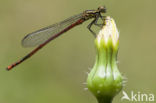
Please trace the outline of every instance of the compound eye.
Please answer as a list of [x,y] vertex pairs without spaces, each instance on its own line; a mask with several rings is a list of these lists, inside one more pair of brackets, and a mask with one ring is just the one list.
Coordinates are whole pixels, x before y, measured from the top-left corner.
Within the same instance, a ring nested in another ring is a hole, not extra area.
[[99,9],[98,10],[100,11],[101,10],[101,6],[97,8]]
[[97,9],[101,12],[104,13],[106,12],[106,10],[105,6],[101,6]]

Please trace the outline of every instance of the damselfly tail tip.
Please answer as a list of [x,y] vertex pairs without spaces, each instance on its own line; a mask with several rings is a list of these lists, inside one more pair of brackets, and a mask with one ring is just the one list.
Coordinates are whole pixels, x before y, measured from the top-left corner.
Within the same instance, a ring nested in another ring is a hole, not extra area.
[[7,67],[6,70],[9,71],[14,67],[11,65]]

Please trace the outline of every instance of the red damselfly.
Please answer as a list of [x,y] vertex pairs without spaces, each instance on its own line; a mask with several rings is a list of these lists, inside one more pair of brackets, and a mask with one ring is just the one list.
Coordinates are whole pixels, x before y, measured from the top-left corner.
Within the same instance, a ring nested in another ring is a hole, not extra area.
[[91,33],[95,36],[97,36],[96,35],[92,29],[91,31],[91,28],[93,24],[98,26],[102,26],[104,24],[99,24],[96,22],[100,19],[98,18],[102,19],[105,17],[100,14],[106,12],[106,8],[102,6],[101,6],[96,10],[87,10],[82,13],[79,14],[71,17],[59,23],[54,24],[49,26],[36,31],[29,34],[24,37],[22,41],[22,46],[24,47],[28,47],[39,46],[33,50],[21,59],[18,61],[12,64],[7,67],[7,70],[11,70],[11,69],[19,64],[20,64],[24,61],[29,58],[39,50],[52,40],[56,38],[62,34],[66,32],[72,28],[78,25],[83,23],[83,22],[88,20],[94,18],[94,19],[87,27]]

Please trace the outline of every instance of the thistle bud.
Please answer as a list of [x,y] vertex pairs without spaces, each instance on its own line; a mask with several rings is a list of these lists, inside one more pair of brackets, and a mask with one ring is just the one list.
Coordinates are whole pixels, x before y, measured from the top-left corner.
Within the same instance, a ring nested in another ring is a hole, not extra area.
[[96,61],[91,71],[88,75],[87,84],[88,88],[96,97],[99,103],[111,103],[113,99],[114,96],[118,93],[119,93],[122,88],[122,83],[123,79],[118,69],[117,64],[117,57],[119,41],[119,33],[118,31],[114,20],[108,16],[109,17],[105,17],[104,21],[104,25],[97,36],[95,40],[96,54]]

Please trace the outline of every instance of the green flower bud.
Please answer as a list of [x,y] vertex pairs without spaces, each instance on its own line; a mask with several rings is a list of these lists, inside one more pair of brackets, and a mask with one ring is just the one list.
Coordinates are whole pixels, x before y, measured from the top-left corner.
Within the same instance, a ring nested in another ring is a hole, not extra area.
[[96,57],[96,61],[91,71],[88,75],[87,84],[88,88],[96,97],[99,103],[111,103],[113,99],[114,96],[118,93],[119,93],[122,88],[122,83],[123,79],[118,69],[117,64],[117,57],[119,41],[119,33],[118,31],[114,20],[108,16],[102,21],[104,21],[104,25],[97,36],[95,40],[95,44],[97,52]]

